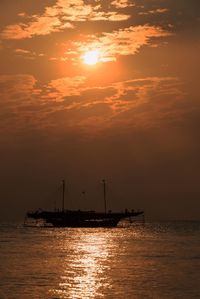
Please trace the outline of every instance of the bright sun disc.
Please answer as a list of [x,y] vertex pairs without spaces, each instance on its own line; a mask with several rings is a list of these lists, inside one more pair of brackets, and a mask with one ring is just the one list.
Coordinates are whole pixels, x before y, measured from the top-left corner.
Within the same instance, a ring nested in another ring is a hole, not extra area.
[[85,64],[91,65],[95,65],[99,60],[99,55],[98,51],[89,51],[85,53],[83,57],[83,60]]

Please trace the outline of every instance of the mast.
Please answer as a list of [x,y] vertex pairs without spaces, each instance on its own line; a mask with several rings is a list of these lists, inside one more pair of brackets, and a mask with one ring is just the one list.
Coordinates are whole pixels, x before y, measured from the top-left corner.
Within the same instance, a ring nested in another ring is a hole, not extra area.
[[103,188],[104,200],[104,209],[106,215],[107,212],[106,199],[106,183],[105,179],[102,180],[103,184]]
[[64,209],[65,207],[64,208],[65,200],[65,181],[63,178],[62,183],[62,210],[64,213]]

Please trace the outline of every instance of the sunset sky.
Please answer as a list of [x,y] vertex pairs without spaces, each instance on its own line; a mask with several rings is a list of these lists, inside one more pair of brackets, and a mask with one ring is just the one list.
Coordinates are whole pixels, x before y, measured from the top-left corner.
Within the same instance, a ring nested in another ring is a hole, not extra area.
[[73,0],[45,0],[41,1],[21,0],[0,0],[0,156],[1,160],[0,177],[0,219],[5,219],[22,217],[27,210],[41,208],[52,208],[54,200],[51,195],[64,177],[67,185],[67,208],[103,209],[101,180],[106,178],[108,193],[108,208],[115,210],[126,208],[143,208],[150,219],[199,219],[200,199],[200,47],[200,1],[194,0],[95,0],[91,1]]

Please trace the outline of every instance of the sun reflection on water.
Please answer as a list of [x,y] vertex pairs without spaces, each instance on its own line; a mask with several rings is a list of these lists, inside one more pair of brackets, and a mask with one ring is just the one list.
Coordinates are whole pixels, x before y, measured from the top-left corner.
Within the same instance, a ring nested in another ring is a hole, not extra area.
[[109,238],[110,232],[106,230],[99,231],[87,229],[78,235],[79,231],[75,231],[75,235],[71,242],[67,241],[63,243],[64,248],[62,249],[66,250],[66,256],[63,261],[64,265],[63,271],[63,275],[61,275],[58,288],[53,293],[59,298],[97,298],[103,297],[102,289],[109,289],[109,285],[110,285],[107,273],[109,272],[111,256],[113,255],[113,247],[114,245]]

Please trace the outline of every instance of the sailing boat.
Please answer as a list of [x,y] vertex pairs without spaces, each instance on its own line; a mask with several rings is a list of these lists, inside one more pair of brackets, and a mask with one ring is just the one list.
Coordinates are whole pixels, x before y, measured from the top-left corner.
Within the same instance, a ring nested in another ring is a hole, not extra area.
[[29,212],[25,215],[29,218],[38,220],[42,220],[54,227],[116,227],[120,220],[128,218],[130,219],[137,216],[145,214],[143,211],[136,211],[132,210],[130,213],[127,209],[125,212],[112,213],[111,211],[107,212],[106,197],[106,181],[102,180],[103,185],[104,201],[104,212],[89,211],[73,210],[65,210],[65,180],[62,180],[62,210],[52,211],[48,211],[38,210],[34,212]]

